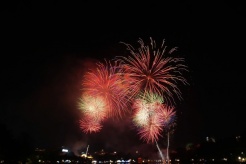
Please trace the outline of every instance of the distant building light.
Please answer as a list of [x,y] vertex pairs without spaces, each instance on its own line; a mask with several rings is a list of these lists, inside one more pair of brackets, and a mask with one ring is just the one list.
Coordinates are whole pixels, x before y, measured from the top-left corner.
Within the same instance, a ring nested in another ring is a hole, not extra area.
[[68,149],[62,149],[62,152],[68,152]]
[[44,150],[46,149],[42,149],[36,148],[35,151],[42,152],[46,151]]
[[86,157],[90,159],[94,158],[90,155],[88,156]]
[[81,157],[86,158],[88,156],[85,154],[81,154]]
[[223,158],[222,160],[227,161],[227,158]]
[[236,138],[238,141],[241,137],[242,136],[236,136]]

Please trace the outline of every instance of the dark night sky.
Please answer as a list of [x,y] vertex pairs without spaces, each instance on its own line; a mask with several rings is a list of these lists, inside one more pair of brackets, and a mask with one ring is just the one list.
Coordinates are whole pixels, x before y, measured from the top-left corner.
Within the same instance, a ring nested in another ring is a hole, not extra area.
[[[35,1],[23,0],[16,3],[6,2],[1,5],[1,70],[1,91],[0,122],[2,127],[6,129],[11,137],[17,138],[24,134],[30,138],[34,146],[45,147],[65,146],[75,149],[86,149],[88,143],[93,150],[102,149],[136,150],[147,145],[141,142],[133,129],[129,128],[128,119],[114,122],[110,120],[106,122],[102,131],[96,134],[87,135],[81,132],[77,124],[79,113],[76,102],[80,94],[81,85],[80,85],[86,61],[91,60],[101,60],[105,58],[109,59],[126,53],[126,47],[118,42],[123,41],[137,46],[138,39],[142,38],[147,44],[150,36],[157,41],[165,40],[169,47],[178,47],[178,54],[184,57],[189,68],[188,80],[191,85],[182,87],[184,101],[178,102],[177,111],[178,115],[177,126],[172,142],[173,146],[182,147],[189,143],[203,141],[207,135],[217,138],[229,137],[242,134],[246,130],[245,113],[245,78],[244,66],[245,42],[244,7],[242,3],[227,3],[222,1],[214,3],[185,1],[181,2],[162,2],[161,4],[157,1],[134,3],[126,1],[110,2],[68,1]],[[156,146],[149,145],[156,151]]]

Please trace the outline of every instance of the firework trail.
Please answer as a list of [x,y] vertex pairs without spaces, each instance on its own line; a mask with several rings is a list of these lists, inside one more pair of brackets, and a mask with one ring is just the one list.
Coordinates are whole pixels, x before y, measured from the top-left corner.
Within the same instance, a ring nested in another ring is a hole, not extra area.
[[169,149],[170,141],[169,143],[170,136],[170,132],[171,128],[175,126],[176,112],[175,110],[174,112],[174,107],[166,106],[163,111],[162,115],[164,119],[164,124],[167,134],[167,149],[166,158],[168,162],[169,163],[170,163],[169,158]]
[[155,140],[156,145],[162,160],[163,162],[165,160],[163,154],[160,149],[157,141]]
[[150,38],[151,42],[150,45],[145,45],[142,39],[139,39],[140,46],[137,50],[132,46],[130,44],[124,43],[127,47],[130,52],[131,56],[126,57],[122,56],[118,56],[115,60],[120,62],[121,66],[125,73],[128,78],[129,86],[130,84],[129,91],[134,96],[138,95],[139,92],[149,92],[156,93],[163,96],[166,104],[175,104],[174,97],[176,96],[180,99],[182,99],[181,92],[178,86],[179,81],[184,84],[188,84],[185,78],[182,76],[184,71],[187,71],[187,67],[184,63],[184,59],[182,58],[169,57],[165,54],[171,55],[176,49],[176,47],[171,49],[167,52],[167,46],[164,45],[165,41],[164,39],[159,49],[156,45],[155,41]]

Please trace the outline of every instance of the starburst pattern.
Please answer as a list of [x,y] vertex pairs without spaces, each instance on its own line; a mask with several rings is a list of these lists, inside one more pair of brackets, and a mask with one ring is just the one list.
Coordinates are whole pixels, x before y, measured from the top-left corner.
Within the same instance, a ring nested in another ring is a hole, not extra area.
[[182,100],[181,92],[178,86],[179,83],[188,84],[186,80],[183,76],[183,72],[187,71],[187,67],[184,63],[184,58],[166,56],[171,54],[177,49],[176,47],[171,49],[167,52],[167,46],[164,45],[165,41],[164,39],[160,47],[157,47],[155,41],[150,37],[151,41],[150,45],[145,45],[142,39],[139,40],[140,46],[137,50],[131,45],[126,43],[122,43],[127,46],[127,50],[129,50],[131,55],[127,57],[121,56],[116,57],[116,60],[121,62],[121,66],[125,73],[131,86],[129,89],[132,95],[136,95],[140,92],[149,92],[156,93],[163,96],[165,100],[165,103],[174,104],[175,96]]
[[106,103],[105,107],[107,111],[108,116],[119,117],[127,110],[129,99],[127,91],[127,84],[122,77],[123,72],[120,72],[119,65],[116,61],[113,66],[111,62],[100,63],[99,61],[95,70],[91,70],[86,73],[82,84],[84,93],[93,97],[102,97]]
[[107,116],[107,112],[106,114],[107,109],[107,105],[104,98],[102,97],[95,97],[87,95],[84,95],[79,101],[78,106],[79,104],[79,108],[82,112],[84,117],[91,118],[94,120],[101,121],[103,121]]

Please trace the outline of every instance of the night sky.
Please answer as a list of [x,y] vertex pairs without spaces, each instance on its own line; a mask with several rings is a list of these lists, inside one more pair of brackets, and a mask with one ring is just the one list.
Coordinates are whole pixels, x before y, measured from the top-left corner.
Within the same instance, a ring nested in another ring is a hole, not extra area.
[[[8,136],[17,140],[23,136],[28,137],[34,147],[44,148],[65,146],[74,150],[83,149],[90,145],[91,150],[100,150],[133,151],[147,147],[156,151],[155,145],[149,145],[140,141],[128,118],[121,120],[108,120],[103,126],[103,130],[95,134],[85,134],[79,129],[78,122],[81,114],[76,104],[81,93],[81,79],[89,61],[95,62],[127,54],[126,47],[119,42],[129,43],[137,47],[139,38],[149,43],[151,37],[159,43],[164,39],[169,48],[178,47],[177,55],[185,58],[189,71],[186,77],[190,85],[181,86],[183,100],[177,103],[177,126],[171,140],[171,147],[183,147],[189,143],[197,143],[204,140],[206,136],[221,138],[239,135],[246,132],[245,109],[246,104],[245,94],[246,90],[245,83],[245,21],[243,4],[235,2],[228,3],[223,1],[214,3],[185,1],[160,2],[156,1],[133,3],[129,1],[106,2],[84,1],[34,1],[24,0],[17,2],[1,2],[1,49],[0,72],[1,78],[0,125],[7,133],[1,134],[2,140]],[[164,148],[164,140],[159,143]]]

